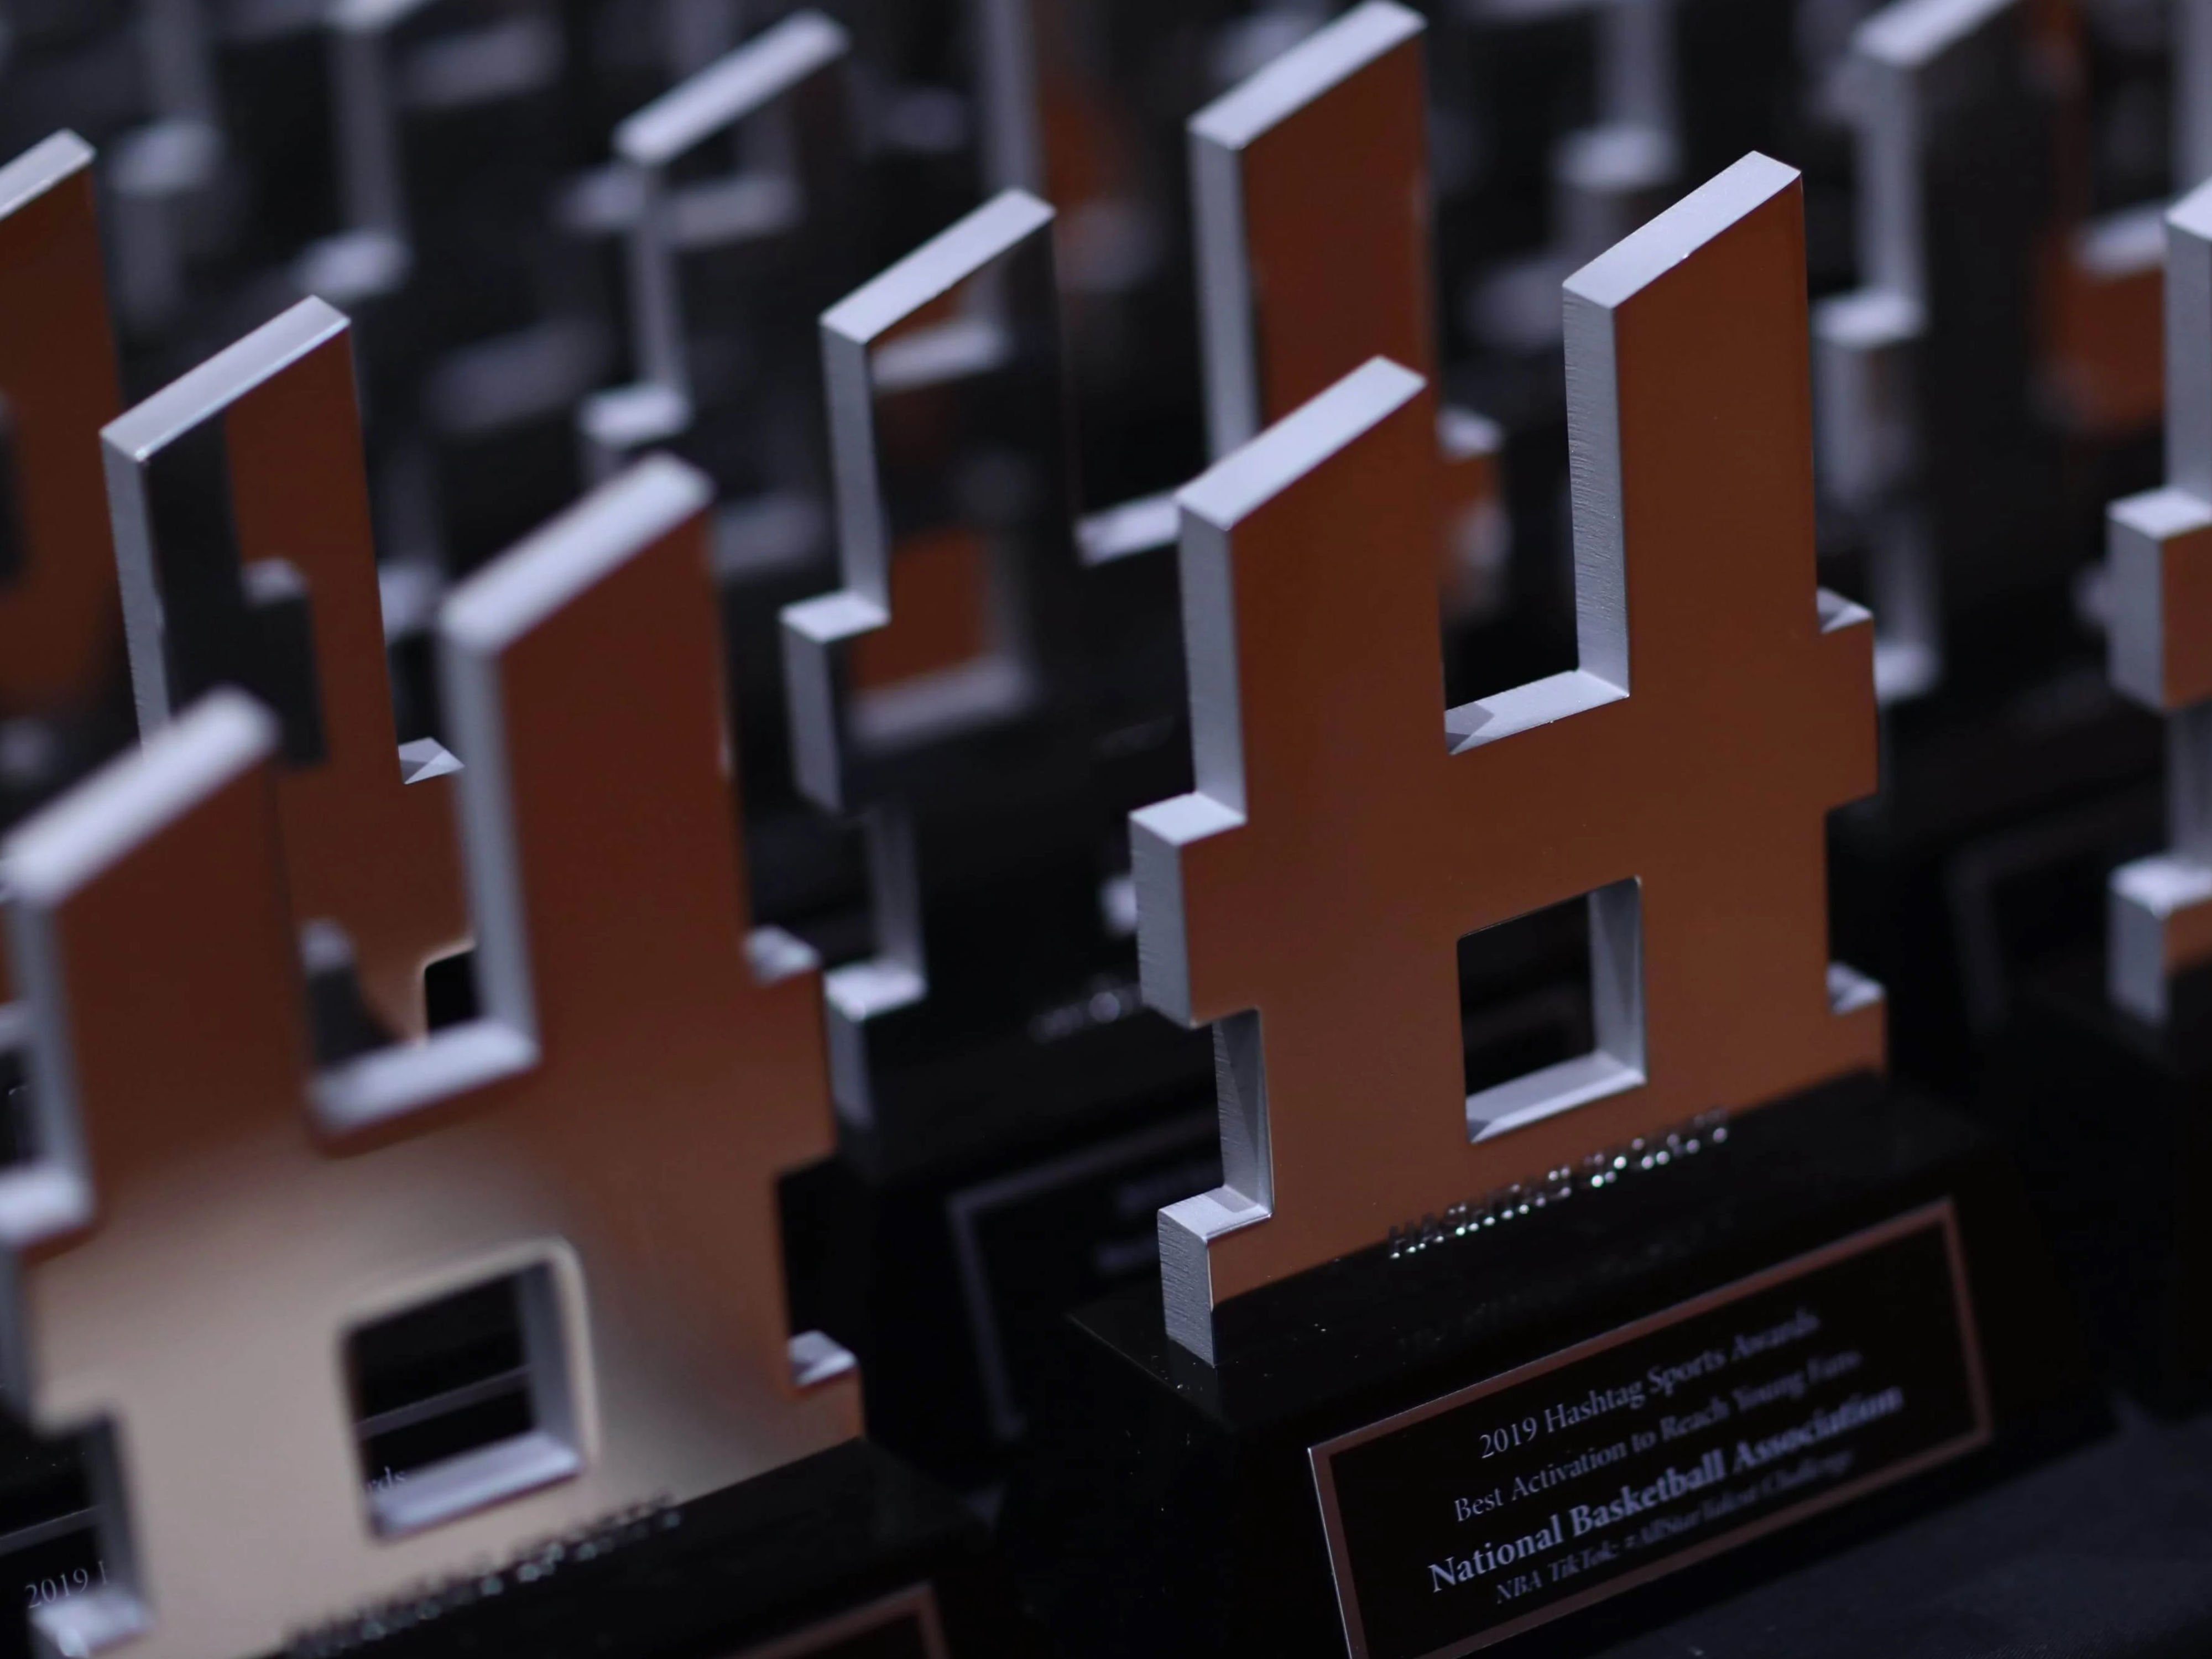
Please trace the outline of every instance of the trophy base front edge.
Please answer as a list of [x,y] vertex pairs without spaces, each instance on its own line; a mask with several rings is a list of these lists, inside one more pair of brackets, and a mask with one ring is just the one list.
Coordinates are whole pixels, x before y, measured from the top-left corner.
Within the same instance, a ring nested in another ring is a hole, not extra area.
[[858,1438],[683,1504],[647,1508],[574,1535],[546,1540],[511,1562],[425,1588],[408,1600],[360,1612],[289,1644],[283,1659],[349,1655],[366,1659],[477,1659],[526,1653],[533,1659],[1028,1659],[1044,1651],[1034,1626],[1019,1611],[982,1522],[952,1495],[883,1449]]

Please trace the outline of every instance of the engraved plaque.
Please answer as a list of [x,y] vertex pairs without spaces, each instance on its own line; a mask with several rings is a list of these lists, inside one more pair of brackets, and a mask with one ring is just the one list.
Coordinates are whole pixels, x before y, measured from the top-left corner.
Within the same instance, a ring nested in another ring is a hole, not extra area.
[[114,565],[108,541],[94,434],[119,404],[93,191],[92,150],[73,134],[61,132],[0,168],[0,462],[9,507],[0,550],[0,713],[81,706],[95,696],[113,658],[117,630]]
[[1954,1213],[1944,1200],[1551,1356],[1312,1448],[1311,1457],[1348,1643],[1357,1659],[1443,1659],[1474,1650],[1978,1448],[1990,1437],[1990,1418]]

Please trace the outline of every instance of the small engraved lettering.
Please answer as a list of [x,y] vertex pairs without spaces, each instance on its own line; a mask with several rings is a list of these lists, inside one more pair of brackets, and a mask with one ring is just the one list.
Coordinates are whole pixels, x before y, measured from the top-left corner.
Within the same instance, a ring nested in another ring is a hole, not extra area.
[[1870,1396],[1854,1395],[1832,1410],[1817,1411],[1802,1424],[1753,1443],[1738,1440],[1733,1469],[1739,1473],[1841,1435],[1903,1410],[1905,1399],[1902,1389],[1893,1386]]
[[1590,1389],[1584,1396],[1546,1407],[1542,1422],[1547,1431],[1556,1432],[1619,1410],[1644,1410],[1646,1397],[1641,1379],[1620,1386]]
[[1737,1334],[1733,1343],[1733,1357],[1738,1360],[1747,1359],[1817,1333],[1821,1328],[1821,1322],[1814,1313],[1801,1306],[1785,1321],[1764,1331]]
[[1510,1633],[1705,1553],[1722,1549],[1984,1443],[1990,1431],[1954,1223],[1949,1204],[1938,1202],[1496,1377],[1313,1447],[1312,1458],[1352,1644],[1375,1659],[1421,1659],[1487,1632]]
[[1488,1492],[1472,1497],[1459,1497],[1455,1499],[1455,1519],[1463,1522],[1502,1507],[1504,1501],[1503,1488],[1494,1487]]
[[1438,1593],[1485,1577],[1501,1569],[1558,1547],[1563,1540],[1560,1516],[1555,1512],[1543,1528],[1517,1538],[1498,1542],[1485,1542],[1462,1556],[1432,1564],[1428,1567],[1432,1593]]
[[1729,1364],[1729,1356],[1717,1349],[1707,1349],[1686,1359],[1669,1364],[1654,1365],[1648,1370],[1647,1376],[1654,1391],[1671,1399],[1675,1389],[1689,1382],[1707,1376]]

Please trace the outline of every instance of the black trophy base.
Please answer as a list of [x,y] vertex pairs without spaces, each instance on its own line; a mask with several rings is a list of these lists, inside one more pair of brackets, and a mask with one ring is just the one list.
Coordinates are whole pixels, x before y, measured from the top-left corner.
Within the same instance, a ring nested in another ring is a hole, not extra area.
[[2089,953],[2049,966],[2026,986],[2014,1025],[1990,1064],[1981,1096],[1986,1116],[2012,1140],[2053,1248],[2071,1280],[2103,1357],[2128,1389],[2155,1410],[2177,1413],[2212,1404],[2212,1218],[2197,1188],[2200,1173],[2212,1165],[2212,971],[2198,970],[2175,981],[2168,1026],[2158,1030],[2112,1006],[2105,992],[2101,957]]
[[981,1522],[950,1494],[878,1447],[856,1440],[678,1507],[648,1509],[543,1545],[495,1571],[471,1573],[294,1639],[283,1659],[993,1659],[1041,1654],[1036,1629],[1016,1609]]
[[1890,1062],[1896,1074],[1956,1097],[1970,1086],[1981,1057],[2001,1027],[2024,969],[2051,951],[2096,936],[2102,925],[2106,872],[2160,842],[2162,735],[2157,720],[2114,691],[2061,596],[2047,592],[2017,600],[1957,631],[1947,684],[1884,711],[1881,793],[1832,816],[1828,839],[1832,953],[1879,980],[1887,990]]
[[994,1123],[994,1133],[955,1139],[929,1160],[872,1157],[873,1148],[851,1134],[840,1157],[786,1179],[782,1203],[795,1323],[827,1331],[857,1356],[866,1380],[872,1437],[959,1488],[981,1489],[998,1480],[1027,1429],[1039,1359],[1067,1311],[1133,1281],[1157,1277],[1157,1209],[1219,1182],[1218,1139],[1210,1075],[1205,1073],[1084,1112],[1034,1112],[1026,1121]]
[[[927,1117],[866,1132],[844,1127],[839,1158],[787,1180],[782,1194],[795,1325],[825,1330],[857,1355],[868,1383],[870,1435],[943,1479],[971,1491],[994,1486],[1017,1460],[1066,1314],[1126,1286],[1158,1280],[1158,1210],[1219,1183],[1218,1115],[1209,1038],[1140,1011],[1133,979],[1101,982],[1050,1012],[1048,1042],[1032,1036],[965,1056],[975,1085]],[[1470,1091],[1589,1051],[1591,1044],[1585,904],[1579,899],[1462,941],[1459,962]]]
[[2123,1406],[2117,1433],[1845,1549],[1829,1553],[1605,1650],[1606,1659],[2173,1659],[2212,1653],[2212,1419],[2161,1420]]
[[1097,1303],[1072,1321],[1030,1467],[1011,1492],[1000,1528],[1032,1606],[1074,1656],[1346,1656],[1356,1620],[1366,1659],[1413,1659],[1531,1635],[1546,1652],[1589,1650],[2100,1431],[2110,1422],[2069,1302],[2036,1235],[2025,1191],[1995,1139],[1958,1115],[1856,1076],[1700,1132],[1699,1150],[1513,1218],[1408,1253],[1382,1246],[1226,1304],[1216,1315],[1221,1364],[1209,1367],[1166,1338],[1158,1285]]

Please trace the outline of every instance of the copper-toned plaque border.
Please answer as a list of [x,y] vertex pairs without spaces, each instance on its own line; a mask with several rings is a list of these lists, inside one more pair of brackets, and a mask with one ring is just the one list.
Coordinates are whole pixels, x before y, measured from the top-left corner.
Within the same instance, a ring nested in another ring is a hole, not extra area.
[[1331,1461],[1336,1455],[1481,1398],[1929,1227],[1942,1231],[1973,1426],[1963,1435],[1578,1593],[1420,1656],[1420,1659],[1453,1659],[1468,1654],[1983,1447],[1992,1435],[1987,1391],[1954,1206],[1947,1197],[1535,1361],[1313,1446],[1309,1450],[1346,1637],[1354,1659],[1370,1659],[1339,1508]]
[[932,1584],[926,1582],[910,1586],[868,1604],[759,1646],[732,1653],[728,1659],[805,1659],[830,1644],[887,1627],[903,1619],[913,1619],[921,1632],[923,1648],[929,1659],[950,1659]]

